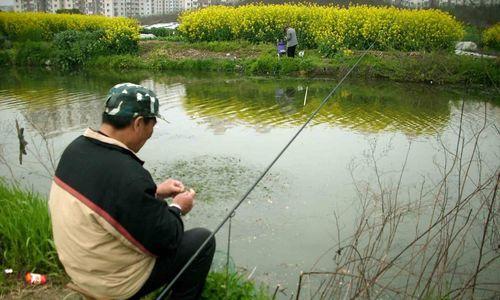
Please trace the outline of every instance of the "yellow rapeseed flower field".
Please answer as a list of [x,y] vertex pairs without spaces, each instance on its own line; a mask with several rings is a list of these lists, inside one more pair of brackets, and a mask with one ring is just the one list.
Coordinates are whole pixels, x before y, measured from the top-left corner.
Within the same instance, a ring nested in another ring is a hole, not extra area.
[[483,42],[486,46],[491,47],[496,49],[500,49],[500,23],[497,23],[493,26],[492,26],[484,31],[482,37]]
[[136,41],[139,39],[139,25],[136,20],[120,17],[112,18],[110,17],[69,14],[25,13],[0,12],[0,33],[12,40],[25,41],[25,40],[44,41],[48,41],[52,39],[55,34],[67,30],[72,30],[89,31],[101,29],[105,31],[106,39],[112,44],[124,37]]
[[334,6],[325,6],[298,4],[272,5],[254,4],[237,7],[213,6],[198,10],[185,12],[180,17],[181,23],[179,29],[183,35],[192,41],[215,41],[239,39],[244,39],[253,42],[274,42],[278,39],[283,39],[285,26],[290,25],[296,29],[300,44],[304,47],[319,47],[329,53],[344,49],[364,49],[374,41],[376,49],[384,50],[391,49],[407,51],[445,49],[451,47],[454,42],[462,38],[464,33],[462,25],[447,13],[437,10],[411,10],[392,7],[374,7],[363,5],[342,8]]

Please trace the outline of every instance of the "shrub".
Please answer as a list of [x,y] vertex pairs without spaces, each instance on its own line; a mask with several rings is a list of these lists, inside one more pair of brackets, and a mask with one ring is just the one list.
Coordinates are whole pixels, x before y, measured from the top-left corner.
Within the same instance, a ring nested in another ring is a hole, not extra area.
[[174,36],[179,34],[176,29],[162,28],[150,28],[152,29],[141,28],[140,33],[147,34],[153,34],[158,37],[163,37]]
[[0,66],[5,66],[12,65],[14,61],[14,52],[11,50],[0,50]]
[[35,42],[29,41],[24,43],[15,45],[17,52],[15,56],[15,61],[17,65],[32,66],[39,66],[43,65],[47,62],[54,58],[54,50],[51,44],[46,42]]
[[495,49],[500,50],[500,23],[496,23],[495,25],[485,30],[483,33],[482,39],[484,44],[488,47],[494,48]]
[[69,70],[83,65],[91,58],[108,52],[111,46],[105,37],[105,32],[102,30],[98,30],[91,32],[69,30],[57,34],[54,38],[54,44],[57,50],[57,63],[62,69]]
[[299,4],[277,5],[258,5],[252,4],[238,7],[216,6],[208,7],[200,10],[184,12],[180,17],[181,22],[179,30],[189,41],[223,41],[237,39],[244,39],[255,43],[262,42],[273,42],[284,37],[284,26],[289,24],[296,29],[300,45],[304,47],[315,47],[320,46],[325,54],[335,53],[342,48],[365,49],[375,40],[375,49],[392,49],[405,51],[447,49],[453,46],[454,41],[459,40],[463,35],[462,25],[447,13],[437,10],[412,10],[387,7],[352,6],[348,8]]
[[175,29],[163,28],[152,28],[150,29],[142,28],[140,32],[146,34],[154,34],[159,40],[170,41],[183,41],[184,37],[181,35],[179,31]]
[[56,10],[56,14],[82,14],[82,12],[78,9],[74,8],[72,9],[60,9]]

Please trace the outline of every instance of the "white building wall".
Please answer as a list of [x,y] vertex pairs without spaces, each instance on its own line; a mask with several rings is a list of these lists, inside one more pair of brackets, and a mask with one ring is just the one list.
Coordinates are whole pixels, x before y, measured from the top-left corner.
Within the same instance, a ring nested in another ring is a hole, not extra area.
[[153,6],[152,0],[143,0],[139,2],[139,15],[141,16],[145,16],[152,15],[153,9],[152,4]]
[[114,1],[112,0],[103,0],[103,4],[101,12],[101,14],[109,17],[114,16]]
[[45,10],[46,2],[41,0],[15,0],[13,9],[15,12],[32,11],[43,11]]
[[182,7],[183,10],[188,10],[198,8],[198,0],[183,0]]

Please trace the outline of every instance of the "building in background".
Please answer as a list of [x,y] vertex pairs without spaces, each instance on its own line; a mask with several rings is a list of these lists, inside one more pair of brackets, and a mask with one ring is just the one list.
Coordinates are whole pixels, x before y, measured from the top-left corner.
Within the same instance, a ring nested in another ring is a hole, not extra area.
[[26,11],[46,11],[47,7],[47,1],[45,0],[15,0],[14,3],[14,8],[13,10],[17,12]]
[[14,11],[14,0],[0,0],[0,11]]
[[390,3],[399,6],[407,7],[412,8],[426,8],[430,7],[451,6],[467,6],[500,5],[500,0],[391,0]]
[[[6,10],[20,12],[25,11],[56,12],[60,9],[77,9],[84,14],[96,14],[108,16],[126,16],[128,17],[158,15],[167,14],[180,11],[184,9],[184,0],[13,0],[14,2],[9,5],[3,5],[4,1],[0,2],[0,7],[6,6]],[[198,3],[210,3],[210,0],[189,0]],[[198,4],[194,7],[202,7],[207,6],[204,4],[200,5]]]
[[[60,9],[77,9],[86,14],[96,14],[108,16],[125,16],[129,17],[161,15],[174,13],[185,10],[201,8],[216,4],[225,5],[234,5],[241,0],[0,0],[0,9],[8,11],[36,11],[55,12]],[[499,5],[500,0],[381,0],[378,2],[386,4],[412,8],[423,8],[445,6],[458,6]]]

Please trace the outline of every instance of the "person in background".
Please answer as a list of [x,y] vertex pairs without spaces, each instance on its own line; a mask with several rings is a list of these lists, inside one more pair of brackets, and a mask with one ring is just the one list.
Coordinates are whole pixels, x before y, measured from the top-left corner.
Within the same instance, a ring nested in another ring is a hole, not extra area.
[[[150,174],[143,166],[143,162],[136,154],[151,136],[159,114],[159,102],[154,92],[139,85],[124,83],[113,86],[108,94],[99,130],[87,129],[83,135],[76,138],[64,151],[59,162],[50,192],[49,202],[55,246],[60,260],[69,276],[78,289],[95,298],[124,299],[137,299],[170,282],[211,233],[207,229],[197,228],[184,231],[182,216],[188,213],[194,205],[195,191],[186,190],[182,182],[174,179],[168,179],[157,185]],[[200,299],[215,250],[215,239],[212,238],[172,288],[171,299]],[[172,198],[170,206],[165,200],[168,196]]]
[[298,43],[295,29],[288,25],[285,29],[287,46],[287,56],[290,57],[295,57],[295,53]]

